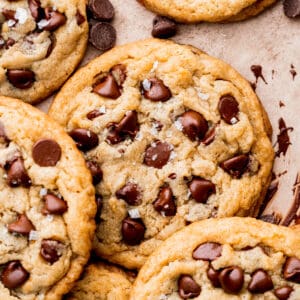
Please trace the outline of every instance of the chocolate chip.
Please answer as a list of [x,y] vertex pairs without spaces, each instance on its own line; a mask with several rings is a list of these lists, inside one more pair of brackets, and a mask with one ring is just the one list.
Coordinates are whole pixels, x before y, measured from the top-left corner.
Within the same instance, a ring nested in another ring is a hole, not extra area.
[[63,200],[52,194],[48,194],[44,196],[43,199],[45,202],[45,203],[42,209],[42,213],[45,215],[49,214],[60,215],[61,215],[67,211],[68,209],[67,203]]
[[101,168],[100,167],[97,162],[93,161],[87,161],[86,163],[87,167],[90,171],[93,179],[93,184],[96,185],[100,183],[103,177],[103,173]]
[[216,191],[215,184],[211,182],[211,181],[196,177],[190,182],[189,186],[189,190],[194,200],[199,203],[206,203],[210,195],[216,193]]
[[55,141],[51,139],[39,139],[34,145],[32,151],[32,157],[35,162],[36,163],[40,166],[42,167],[46,167],[55,166],[60,159],[61,157],[61,148],[59,144]]
[[294,289],[292,287],[288,286],[285,286],[275,289],[274,293],[276,297],[280,300],[288,300],[288,299],[290,295],[293,291]]
[[265,270],[259,269],[254,272],[251,277],[251,280],[248,285],[248,290],[252,293],[263,293],[267,291],[272,290],[274,286],[271,278]]
[[284,11],[285,15],[290,18],[294,18],[300,16],[300,4],[299,0],[285,0],[283,3]]
[[61,13],[57,11],[53,10],[53,8],[48,7],[46,8],[45,9],[45,16],[47,21],[48,21],[44,27],[43,25],[41,29],[48,31],[54,31],[65,24],[67,20],[64,14]]
[[110,21],[113,19],[114,15],[114,8],[110,1],[108,0],[89,0],[88,5],[88,6],[92,13],[94,18],[101,21]]
[[178,280],[178,288],[179,296],[183,299],[189,299],[194,298],[199,296],[201,292],[201,288],[199,284],[196,283],[196,282],[191,276],[187,275],[181,275]]
[[134,206],[140,205],[141,203],[141,197],[139,189],[137,184],[129,182],[116,192],[116,196],[118,199],[122,199],[126,201],[127,204]]
[[294,257],[291,257],[287,259],[283,268],[283,275],[285,279],[293,282],[300,283],[300,261],[298,258]]
[[12,70],[7,70],[6,75],[9,82],[15,87],[21,89],[28,89],[32,86],[35,81],[35,75],[33,71],[24,69],[10,69]]
[[235,178],[240,178],[247,169],[247,168],[249,161],[249,157],[250,156],[242,154],[244,155],[239,155],[224,161],[221,164],[220,162],[220,167],[225,171]]
[[87,118],[90,120],[92,120],[104,114],[102,113],[97,109],[96,109],[91,111],[87,114]]
[[192,141],[199,140],[203,139],[205,135],[208,130],[208,124],[204,117],[199,113],[195,111],[189,110],[180,116],[179,120],[182,126],[182,130],[184,134],[188,136]]
[[214,270],[214,268],[210,266],[207,271],[207,276],[208,278],[211,282],[213,286],[217,288],[222,286],[221,285],[219,278],[220,271],[218,271]]
[[6,20],[14,20],[16,21],[15,17],[15,13],[17,13],[13,10],[3,9],[2,12],[3,15]]
[[216,135],[216,127],[212,127],[212,128],[208,130],[205,136],[201,141],[201,143],[207,146],[211,144],[214,140]]
[[166,86],[165,85],[161,79],[155,78],[148,79],[146,79],[146,84],[144,79],[142,86],[142,92],[145,98],[155,102],[159,101],[164,102],[170,99],[172,96],[170,89]]
[[136,245],[140,244],[144,237],[145,231],[145,227],[142,221],[138,219],[132,219],[128,217],[122,221],[122,234],[124,242],[129,245]]
[[114,27],[108,23],[99,22],[95,24],[91,27],[90,34],[90,39],[89,39],[92,45],[99,50],[104,51],[111,49],[115,44],[116,42],[117,35],[116,31]]
[[176,213],[176,205],[174,201],[174,198],[173,193],[170,187],[163,187],[160,191],[158,196],[153,205],[156,211],[160,212],[163,216],[174,216]]
[[52,264],[59,260],[59,259],[62,255],[63,245],[61,242],[54,240],[48,239],[44,239],[43,241],[42,239],[41,245],[40,254],[43,258],[44,259],[51,264]]
[[19,215],[16,221],[8,225],[8,231],[11,232],[20,234],[25,235],[29,235],[30,231],[35,230],[35,227],[25,214],[20,214],[22,215]]
[[101,195],[97,194],[95,195],[95,199],[97,207],[97,212],[95,218],[96,224],[99,224],[101,220],[101,213],[103,205],[103,199]]
[[97,134],[90,130],[85,129],[81,128],[77,128],[68,133],[73,139],[75,141],[78,148],[83,151],[88,151],[98,146],[99,142],[99,140]]
[[41,20],[44,16],[44,11],[41,6],[41,4],[39,0],[28,0],[29,9],[33,18],[37,21]]
[[19,261],[11,261],[6,265],[1,274],[1,280],[4,286],[9,289],[15,289],[19,287],[25,283],[28,279],[30,274],[26,271]]
[[244,273],[242,269],[240,267],[236,266],[231,266],[233,267],[229,267],[222,270],[219,277],[220,282],[223,289],[226,293],[236,294],[242,289],[244,282]]
[[31,186],[31,180],[26,171],[23,160],[21,160],[23,159],[18,157],[10,163],[9,163],[7,171],[7,182],[11,187],[15,187],[22,186],[27,187]]
[[156,168],[160,169],[165,165],[168,163],[171,153],[171,147],[168,143],[159,141],[156,141],[149,146],[148,146],[145,152],[144,162],[147,166]]
[[233,96],[229,95],[225,95],[220,98],[220,99],[218,107],[221,118],[227,123],[232,125],[238,122],[239,105],[235,98]]
[[85,22],[85,17],[81,14],[79,10],[77,10],[75,17],[76,17],[77,25],[79,26]]
[[118,85],[118,86],[122,86],[126,79],[127,75],[126,70],[126,66],[122,64],[118,64],[114,66],[110,69],[111,76],[112,75],[114,77]]
[[175,22],[166,17],[160,16],[156,16],[153,21],[153,23],[152,36],[158,38],[167,38],[171,37],[175,35],[177,31],[177,26]]
[[108,75],[100,80],[100,82],[96,83],[94,87],[93,88],[93,92],[98,94],[101,96],[108,98],[116,99],[120,97],[121,95],[121,93],[118,85],[115,79],[112,75]]
[[208,261],[212,261],[221,256],[222,252],[222,245],[218,243],[211,242],[207,242],[200,245],[194,250],[192,255],[195,260],[201,260]]

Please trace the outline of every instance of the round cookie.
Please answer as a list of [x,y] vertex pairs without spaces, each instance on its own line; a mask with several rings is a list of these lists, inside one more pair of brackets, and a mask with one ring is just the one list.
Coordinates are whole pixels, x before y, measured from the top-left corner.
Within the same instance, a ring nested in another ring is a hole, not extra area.
[[289,300],[300,299],[300,251],[298,246],[300,242],[299,232],[290,228],[278,226],[254,219],[233,217],[234,218],[213,219],[196,222],[176,233],[166,241],[149,258],[139,273],[131,293],[131,300],[164,299],[209,299],[236,300],[240,299]]
[[24,0],[12,1],[4,0],[0,2],[0,94],[21,99],[26,102],[30,103],[34,103],[45,98],[61,86],[82,59],[86,48],[88,36],[88,23],[86,19],[86,5],[84,0],[67,0],[61,1],[49,0]]
[[169,17],[179,22],[188,23],[203,22],[201,21],[209,22],[232,21],[240,21],[256,15],[272,4],[276,2],[276,0],[237,0],[231,1],[227,0],[211,1],[199,0],[193,1],[171,0],[162,1],[158,0],[137,0],[149,9],[158,14]]
[[64,297],[65,300],[128,300],[134,278],[119,268],[115,266],[109,265],[102,263],[96,263],[87,266],[80,280],[76,282],[75,286],[72,289],[69,294]]
[[90,174],[80,153],[72,140],[59,125],[42,112],[21,101],[0,96],[0,105],[0,215],[0,299],[12,300],[16,299],[29,300],[50,300],[61,299],[62,295],[70,290],[74,282],[79,276],[89,257],[95,226],[94,218],[96,210],[94,191]]
[[98,203],[97,226],[94,248],[99,256],[128,268],[139,268],[158,245],[173,233],[191,222],[212,217],[240,216],[255,215],[269,185],[274,154],[268,137],[269,125],[267,117],[249,83],[228,65],[203,53],[195,48],[179,45],[169,41],[151,39],[115,48],[96,59],[80,70],[72,77],[57,96],[50,110],[50,115],[59,122],[73,138],[83,153],[93,176],[96,187]]

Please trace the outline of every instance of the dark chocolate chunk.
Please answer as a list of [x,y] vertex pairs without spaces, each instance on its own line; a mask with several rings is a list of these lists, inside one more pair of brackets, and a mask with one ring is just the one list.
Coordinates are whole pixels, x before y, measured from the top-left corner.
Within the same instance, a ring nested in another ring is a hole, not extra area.
[[41,20],[44,16],[44,11],[39,0],[28,0],[29,9],[33,18],[37,21]]
[[216,128],[215,126],[211,128],[207,131],[207,132],[203,139],[202,138],[201,143],[207,146],[211,144],[214,140],[216,135]]
[[75,16],[76,17],[77,25],[79,26],[84,23],[86,19],[85,18],[80,12],[78,9]]
[[108,23],[99,22],[95,24],[91,27],[90,34],[90,39],[89,39],[92,45],[99,50],[104,51],[111,49],[115,44],[116,42],[117,35],[116,31],[114,27]]
[[271,278],[265,270],[259,269],[260,270],[256,270],[251,276],[251,280],[248,285],[248,290],[252,293],[254,294],[259,293],[263,293],[267,291],[272,290],[274,286]]
[[129,182],[116,192],[116,196],[118,199],[122,199],[126,201],[129,205],[136,206],[141,204],[141,197],[139,189],[137,184]]
[[7,183],[12,187],[16,187],[20,186],[27,187],[31,186],[31,180],[27,173],[26,168],[25,170],[24,162],[22,158],[19,157],[14,160],[8,164],[7,171]]
[[97,134],[90,130],[81,128],[76,128],[78,129],[73,129],[69,134],[73,139],[75,141],[78,148],[83,151],[88,151],[98,146],[99,142],[99,138],[98,138]]
[[192,255],[195,260],[201,260],[208,261],[212,261],[221,256],[222,252],[222,245],[218,243],[212,242],[208,242],[200,245],[194,250]]
[[191,299],[199,296],[201,292],[201,288],[199,284],[189,275],[181,275],[178,280],[178,290],[179,296],[183,299]]
[[68,209],[67,203],[62,199],[52,194],[48,194],[44,196],[43,199],[45,202],[45,203],[42,209],[42,213],[45,215],[49,214],[60,215],[61,215],[67,211]]
[[275,289],[274,293],[276,297],[280,300],[288,300],[290,295],[293,291],[294,289],[292,287],[288,286],[282,286],[284,287],[280,287],[276,289]]
[[288,257],[283,268],[283,275],[285,279],[293,282],[300,283],[300,261],[298,258],[294,257]]
[[59,259],[62,255],[63,244],[61,242],[54,240],[48,239],[44,239],[43,241],[42,239],[40,253],[43,258],[44,259],[51,264],[52,264],[59,260]]
[[110,1],[108,0],[89,0],[88,5],[88,6],[91,11],[94,18],[95,19],[102,21],[111,21],[114,17],[114,8]]
[[5,287],[12,290],[17,288],[24,284],[28,279],[30,275],[24,268],[20,262],[18,261],[10,261],[4,268],[1,274],[1,281]]
[[120,97],[121,96],[121,92],[117,83],[115,79],[112,75],[109,74],[109,75],[101,79],[100,82],[96,83],[94,87],[93,88],[93,92],[98,94],[101,96],[108,98],[116,99]]
[[61,148],[59,144],[55,141],[52,139],[39,139],[34,145],[32,151],[32,157],[35,162],[36,163],[40,166],[45,167],[55,166],[60,159],[61,157]]
[[145,226],[142,221],[138,219],[134,219],[127,217],[122,222],[122,234],[124,242],[129,245],[137,245],[141,243],[141,242],[144,238],[145,230],[146,230]]
[[96,109],[91,111],[87,114],[87,118],[90,120],[92,120],[104,114],[102,113],[97,109]]
[[216,193],[216,189],[215,184],[208,180],[196,177],[190,182],[189,187],[189,189],[194,200],[199,203],[206,203],[210,195]]
[[239,155],[224,161],[221,164],[220,162],[220,167],[225,171],[235,178],[239,178],[244,174],[247,169],[249,161],[249,156],[244,154],[243,155]]
[[12,70],[7,70],[6,75],[9,82],[15,87],[19,89],[27,89],[31,88],[35,81],[35,75],[33,71],[24,69],[10,69]]
[[228,94],[221,97],[219,103],[218,108],[222,119],[227,123],[232,125],[238,122],[239,106],[238,102],[236,100],[233,96]]
[[58,28],[62,26],[66,23],[67,19],[64,14],[61,13],[57,11],[53,10],[53,8],[48,7],[46,8],[45,9],[45,16],[47,21],[48,21],[44,27],[43,25],[40,29],[48,31],[54,31],[58,29]]
[[35,230],[35,227],[25,214],[20,214],[22,215],[19,215],[16,221],[8,225],[8,230],[9,232],[16,233],[24,235],[29,235],[30,233],[30,231]]
[[146,79],[146,84],[144,79],[142,86],[142,92],[145,98],[155,102],[159,101],[164,102],[170,99],[172,96],[170,89],[166,86],[162,80],[157,78],[151,78],[150,80]]
[[121,87],[125,81],[127,76],[126,70],[126,66],[122,64],[118,64],[114,66],[113,66],[110,70],[111,75],[114,77],[119,87]]
[[100,183],[103,177],[103,173],[101,168],[97,162],[93,161],[87,161],[86,164],[91,173],[93,180],[93,184],[96,185]]
[[213,286],[217,288],[222,286],[221,285],[219,278],[220,272],[221,271],[217,271],[211,266],[210,266],[207,271],[207,276],[208,278],[211,282]]
[[285,0],[283,3],[284,11],[285,15],[290,18],[294,18],[300,16],[300,1],[298,0]]
[[171,37],[175,35],[177,31],[177,27],[176,23],[172,20],[166,17],[160,16],[156,16],[153,21],[153,23],[152,36],[158,38],[167,38]]
[[240,293],[238,292],[242,289],[244,282],[244,273],[242,269],[240,267],[236,266],[231,266],[233,267],[228,267],[222,270],[219,277],[220,282],[223,289],[226,293],[235,294]]
[[168,187],[164,187],[161,189],[157,198],[153,204],[155,210],[159,212],[165,216],[174,216],[176,213],[176,205],[174,201],[174,198],[173,193],[170,187],[166,186]]
[[168,163],[171,153],[172,150],[170,145],[168,143],[159,141],[156,141],[149,146],[148,146],[145,152],[144,162],[147,166],[156,168],[160,169]]

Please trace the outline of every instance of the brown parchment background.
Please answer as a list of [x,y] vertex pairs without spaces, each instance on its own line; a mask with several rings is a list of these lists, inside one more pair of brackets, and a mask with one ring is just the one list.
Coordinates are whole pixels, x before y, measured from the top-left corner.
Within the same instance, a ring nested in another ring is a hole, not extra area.
[[[283,12],[282,3],[278,3],[259,16],[242,22],[227,24],[208,24],[186,25],[180,24],[178,34],[173,38],[176,42],[190,44],[199,48],[211,55],[226,61],[239,71],[244,77],[253,82],[255,78],[250,69],[251,64],[260,64],[263,68],[263,74],[268,84],[259,79],[256,91],[268,113],[273,127],[273,145],[275,143],[278,132],[278,119],[282,116],[288,126],[292,126],[294,131],[290,132],[291,144],[286,156],[276,157],[274,170],[276,174],[288,171],[279,178],[279,189],[266,209],[266,213],[280,212],[285,216],[293,202],[293,187],[297,174],[300,170],[300,18],[293,20],[286,17]],[[134,0],[111,0],[116,10],[116,16],[112,23],[116,28],[118,36],[117,45],[151,37],[152,22],[154,15]],[[89,47],[82,65],[101,53],[93,48]],[[42,110],[46,111],[51,103],[51,98],[37,105]],[[290,71],[292,63],[295,67],[298,74],[293,81]],[[279,101],[283,102],[286,106],[279,108]]]

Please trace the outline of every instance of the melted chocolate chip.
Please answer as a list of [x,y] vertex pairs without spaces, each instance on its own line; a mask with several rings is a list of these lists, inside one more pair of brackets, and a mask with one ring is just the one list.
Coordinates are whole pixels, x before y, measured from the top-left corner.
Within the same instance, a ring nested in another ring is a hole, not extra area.
[[195,280],[189,275],[181,275],[178,280],[178,288],[179,296],[183,299],[189,299],[194,298],[199,296],[201,292],[201,288],[199,284],[197,284]]
[[62,251],[63,245],[61,242],[54,240],[48,239],[44,239],[43,241],[42,239],[41,245],[40,254],[43,258],[44,259],[51,264],[52,264],[59,260],[59,259],[62,255]]
[[30,231],[35,230],[35,227],[25,214],[21,214],[17,219],[15,222],[9,224],[8,227],[8,231],[11,232],[20,234],[25,235],[29,235]]
[[214,268],[210,266],[207,271],[207,276],[208,278],[211,282],[213,286],[217,288],[222,286],[221,285],[219,278],[220,272],[221,271],[218,271],[214,270]]
[[50,42],[50,44],[47,50],[47,52],[45,58],[48,58],[51,54],[54,48],[55,48],[56,42],[56,38],[54,34],[52,34],[49,36]]
[[48,7],[46,8],[45,9],[45,16],[47,21],[48,21],[46,25],[42,27],[43,30],[52,31],[54,31],[65,24],[67,20],[64,14],[61,13],[57,11],[54,11],[52,8]]
[[236,266],[231,266],[233,267],[229,267],[222,270],[219,277],[220,282],[223,289],[226,293],[235,294],[240,293],[238,292],[242,289],[244,282],[244,273],[242,269],[240,267]]
[[3,9],[2,12],[3,17],[4,15],[5,20],[12,20],[16,21],[15,16],[15,11],[13,10]]
[[11,289],[15,289],[19,287],[25,283],[28,279],[30,274],[26,271],[19,261],[11,261],[6,265],[1,274],[1,281],[6,288]]
[[176,205],[174,201],[174,198],[173,193],[170,187],[163,187],[160,191],[158,196],[153,205],[155,209],[155,210],[161,213],[165,216],[174,216],[176,213]]
[[99,50],[104,51],[111,49],[115,44],[116,42],[117,34],[115,29],[111,24],[103,22],[99,22],[95,24],[91,28],[90,32],[90,36],[89,40],[93,46]]
[[300,16],[300,4],[298,0],[285,0],[283,3],[284,11],[285,15],[290,18],[295,18],[299,16]]
[[210,195],[216,193],[216,191],[215,184],[211,182],[211,181],[196,177],[191,181],[189,185],[189,189],[194,200],[199,203],[206,203]]
[[294,289],[292,287],[288,286],[285,286],[275,289],[274,293],[276,297],[280,300],[288,300],[290,295],[293,291]]
[[169,144],[165,142],[157,141],[148,146],[145,152],[144,162],[147,166],[156,168],[160,169],[165,165],[168,163],[171,153],[171,148]]
[[222,245],[218,243],[211,242],[207,242],[200,245],[194,250],[192,255],[195,260],[201,260],[208,261],[212,261],[221,256],[222,252]]
[[172,20],[166,17],[160,16],[156,16],[153,21],[153,23],[152,36],[158,38],[167,38],[171,37],[175,35],[177,31],[177,27],[176,23]]
[[67,203],[63,200],[52,194],[48,194],[44,196],[43,199],[45,202],[45,203],[42,209],[42,213],[45,215],[49,214],[60,215],[61,215],[67,211],[68,209]]
[[188,136],[192,141],[198,140],[202,140],[205,136],[208,130],[208,124],[204,117],[199,113],[195,111],[190,110],[181,115],[180,117],[180,121],[182,125],[183,130],[182,128],[184,134]]
[[97,109],[96,109],[91,111],[87,114],[87,118],[90,120],[92,120],[104,114],[102,113]]
[[165,85],[161,79],[156,78],[152,78],[148,80],[150,87],[145,89],[145,85],[143,82],[142,87],[142,91],[144,95],[145,98],[155,102],[159,101],[164,102],[170,99],[172,96],[170,89],[166,86]]
[[51,139],[39,139],[34,145],[32,151],[32,157],[35,162],[36,163],[40,166],[45,167],[55,166],[60,159],[61,157],[61,148],[59,144],[55,141]]
[[88,5],[88,6],[91,11],[93,15],[93,18],[102,21],[110,21],[113,19],[114,15],[114,8],[113,6],[109,0],[89,0]]
[[220,98],[220,99],[218,107],[221,118],[227,123],[231,125],[236,124],[234,123],[238,122],[239,105],[235,98],[231,95],[225,95]]
[[14,39],[10,38],[8,38],[5,45],[5,48],[8,49],[13,46],[16,42]]
[[118,199],[122,199],[126,201],[127,204],[134,206],[140,205],[142,200],[138,186],[139,185],[129,182],[116,192],[116,196]]
[[101,168],[98,164],[97,162],[93,161],[87,161],[86,164],[87,168],[90,170],[93,180],[93,184],[96,185],[100,183],[103,177],[103,173]]
[[19,89],[27,89],[31,88],[35,81],[35,75],[33,71],[24,69],[10,69],[12,70],[7,70],[6,75],[9,82],[15,87]]
[[31,181],[30,177],[28,175],[24,165],[23,159],[18,157],[14,160],[8,164],[7,173],[7,183],[12,187],[16,187],[21,186],[26,187],[30,187],[32,182]]
[[77,10],[75,17],[76,17],[77,25],[79,26],[85,22],[85,17],[81,14],[79,10]]
[[251,277],[251,281],[249,282],[248,289],[250,292],[254,294],[259,293],[263,293],[267,291],[272,290],[274,286],[271,278],[265,270],[259,269],[254,272]]
[[99,140],[97,134],[90,130],[85,129],[81,128],[77,128],[68,133],[73,139],[75,141],[78,148],[83,151],[88,151],[98,146],[99,142]]
[[28,0],[29,9],[33,18],[37,21],[41,20],[44,16],[44,11],[41,6],[41,4],[39,0]]
[[285,279],[293,282],[300,283],[300,261],[298,258],[294,257],[289,257],[286,261],[284,266],[283,269],[283,275]]
[[145,231],[146,229],[142,221],[138,219],[132,219],[128,217],[122,221],[122,234],[124,242],[129,245],[137,245],[141,243],[141,242],[144,238]]
[[244,174],[247,169],[247,168],[249,161],[249,156],[244,154],[243,155],[239,155],[224,161],[221,164],[220,162],[220,167],[225,171],[235,178],[239,178]]
[[201,143],[207,146],[211,144],[214,140],[216,135],[216,127],[211,127],[213,128],[210,128],[207,132],[205,136],[201,141]]
[[175,180],[177,178],[177,174],[176,173],[172,173],[167,177],[173,180]]
[[118,85],[115,79],[112,75],[108,75],[100,80],[100,82],[96,84],[93,88],[93,92],[98,94],[104,97],[109,98],[116,99],[120,97],[121,95],[121,93]]
[[103,205],[103,199],[101,195],[96,194],[95,197],[95,199],[97,207],[97,212],[95,218],[96,224],[99,224],[101,220],[101,213]]
[[114,66],[110,69],[110,72],[115,79],[119,87],[121,87],[125,81],[127,76],[126,70],[126,66],[122,64],[118,64]]

